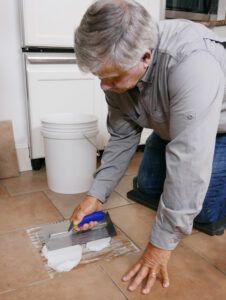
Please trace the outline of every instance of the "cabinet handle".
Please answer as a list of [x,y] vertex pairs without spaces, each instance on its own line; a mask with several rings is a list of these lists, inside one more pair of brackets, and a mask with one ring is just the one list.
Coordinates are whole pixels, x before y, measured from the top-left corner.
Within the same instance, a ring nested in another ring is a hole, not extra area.
[[65,57],[46,57],[48,56],[44,57],[40,56],[32,57],[27,56],[27,61],[32,64],[77,64],[76,58],[70,57],[71,58]]

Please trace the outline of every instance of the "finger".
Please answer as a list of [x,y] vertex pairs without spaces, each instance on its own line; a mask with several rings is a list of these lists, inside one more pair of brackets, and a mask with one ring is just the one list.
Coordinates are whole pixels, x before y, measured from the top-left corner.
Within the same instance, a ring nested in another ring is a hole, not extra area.
[[166,267],[165,267],[161,269],[160,272],[162,279],[162,284],[164,288],[167,288],[169,285],[169,279],[168,272]]
[[138,262],[128,273],[124,275],[122,279],[123,281],[127,281],[131,279],[139,270],[141,266],[140,262],[139,264]]
[[83,231],[84,230],[85,231],[89,229],[89,224],[87,223],[85,224],[80,227],[78,227],[79,229]]
[[144,266],[140,269],[140,270],[130,286],[129,287],[128,289],[131,291],[133,291],[140,285],[144,278],[148,275],[149,269],[148,267]]
[[81,222],[85,215],[85,214],[79,205],[74,211],[70,219],[70,221],[74,221],[72,222],[77,225],[78,224]]
[[92,228],[97,225],[98,222],[94,221],[90,221],[92,222],[86,223],[83,225],[77,228],[79,228],[79,230],[88,230]]
[[96,221],[91,221],[89,224],[90,229],[91,229],[96,226],[97,226],[98,222]]
[[97,222],[96,221],[92,221],[90,222],[89,223],[89,227],[91,228],[97,225]]
[[142,291],[144,294],[148,294],[151,290],[151,289],[153,286],[156,280],[157,272],[156,272],[153,270],[151,270],[148,277],[145,287]]

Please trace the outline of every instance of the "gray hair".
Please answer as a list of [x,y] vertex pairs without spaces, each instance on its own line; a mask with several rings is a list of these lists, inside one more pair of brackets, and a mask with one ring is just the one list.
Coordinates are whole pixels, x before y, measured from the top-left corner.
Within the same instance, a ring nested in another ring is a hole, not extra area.
[[131,0],[98,0],[90,6],[83,17],[79,26],[75,32],[75,52],[79,68],[85,72],[97,72],[101,67],[107,63],[114,65],[123,70],[127,70],[137,64],[144,54],[147,49],[152,49],[156,47],[158,38],[157,24],[152,19],[150,15],[145,8],[135,1]]

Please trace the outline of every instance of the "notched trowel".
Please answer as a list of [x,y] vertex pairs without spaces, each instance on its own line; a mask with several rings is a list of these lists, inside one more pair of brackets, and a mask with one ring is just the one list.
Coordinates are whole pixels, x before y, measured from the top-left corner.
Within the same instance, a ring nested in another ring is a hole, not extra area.
[[80,244],[84,244],[88,242],[98,240],[104,238],[111,237],[116,235],[116,231],[108,213],[105,213],[104,219],[100,222],[93,228],[86,231],[78,231],[78,232],[74,230],[68,231],[68,227],[71,225],[69,220],[62,221],[55,223],[47,224],[42,226],[40,232],[40,237],[42,241],[46,246],[49,251],[60,249]]

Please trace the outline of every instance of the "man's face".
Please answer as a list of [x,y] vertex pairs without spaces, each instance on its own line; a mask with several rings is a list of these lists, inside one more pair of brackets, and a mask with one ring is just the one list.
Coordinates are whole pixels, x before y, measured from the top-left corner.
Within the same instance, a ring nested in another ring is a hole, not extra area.
[[126,92],[126,91],[135,87],[137,83],[144,74],[150,62],[149,58],[146,62],[146,58],[143,58],[140,62],[130,69],[126,71],[124,71],[120,69],[115,66],[109,65],[107,65],[99,69],[99,71],[94,75],[98,76],[101,81],[100,85],[103,90],[106,91],[112,91],[120,94]]

